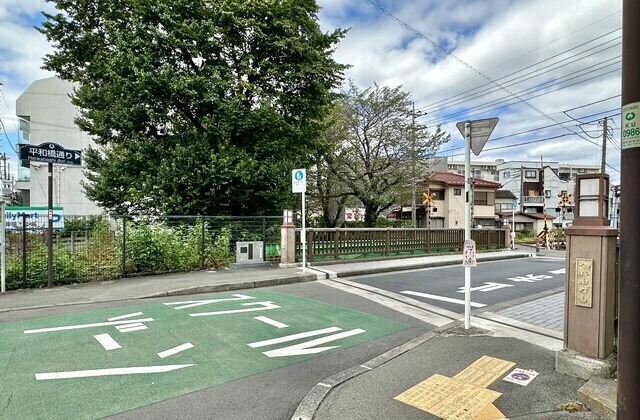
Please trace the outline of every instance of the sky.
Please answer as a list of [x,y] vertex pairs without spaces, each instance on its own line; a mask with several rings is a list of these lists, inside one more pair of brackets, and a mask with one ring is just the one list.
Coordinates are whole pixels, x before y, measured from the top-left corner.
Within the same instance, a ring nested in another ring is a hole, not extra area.
[[[336,61],[351,66],[344,74],[362,88],[377,85],[394,87],[401,85],[415,103],[419,121],[434,129],[438,124],[452,136],[437,154],[461,162],[464,158],[463,139],[456,127],[456,122],[498,117],[499,122],[480,155],[472,157],[472,161],[521,160],[600,165],[603,134],[602,120],[608,116],[607,169],[613,182],[619,181],[620,157],[621,21],[621,0],[575,0],[568,2],[553,0],[317,0],[320,7],[319,22],[324,32],[344,27],[350,29],[333,54]],[[32,27],[42,21],[41,10],[54,12],[52,5],[43,0],[0,0],[0,117],[7,130],[0,135],[3,148],[9,155],[17,140],[15,109],[16,98],[34,81],[54,74],[41,69],[43,56],[53,50],[45,38]]]

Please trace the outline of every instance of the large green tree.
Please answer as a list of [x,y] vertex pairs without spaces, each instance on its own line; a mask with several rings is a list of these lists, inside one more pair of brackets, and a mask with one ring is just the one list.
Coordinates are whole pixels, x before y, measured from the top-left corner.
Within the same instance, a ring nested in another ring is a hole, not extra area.
[[318,7],[315,0],[50,0],[61,13],[44,15],[47,19],[39,29],[54,46],[54,52],[45,58],[45,68],[56,72],[61,78],[80,83],[71,100],[81,111],[77,122],[81,129],[92,135],[99,147],[86,152],[87,176],[85,191],[89,197],[108,209],[118,212],[134,209],[171,214],[261,214],[278,212],[290,198],[290,169],[307,166],[324,152],[325,142],[321,140],[327,110],[333,98],[331,91],[341,83],[344,66],[331,59],[331,53],[345,32],[341,30],[323,34],[317,22]]
[[382,212],[400,201],[401,194],[411,187],[412,180],[425,173],[429,160],[441,146],[450,139],[450,135],[445,133],[438,125],[432,133],[426,125],[412,119],[412,105],[408,93],[402,90],[400,86],[392,88],[375,85],[363,90],[351,83],[349,89],[334,108],[335,115],[333,120],[338,123],[332,126],[331,137],[334,141],[332,150],[325,155],[325,160],[319,167],[319,175],[329,172],[327,176],[334,184],[326,198],[339,200],[346,195],[355,196],[365,207],[365,226],[374,226],[378,217]]

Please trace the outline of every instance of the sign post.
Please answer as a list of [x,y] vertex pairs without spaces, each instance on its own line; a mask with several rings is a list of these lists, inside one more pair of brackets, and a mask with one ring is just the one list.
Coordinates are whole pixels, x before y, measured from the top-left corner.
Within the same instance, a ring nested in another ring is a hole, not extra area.
[[518,203],[517,199],[514,199],[512,205],[512,228],[511,232],[512,246],[512,250],[516,249],[515,248],[515,235],[516,237],[515,230],[515,208],[517,207]]
[[48,280],[48,287],[53,287],[53,164],[76,165],[81,165],[81,160],[82,152],[78,150],[65,149],[57,143],[50,142],[46,142],[39,145],[19,145],[19,155],[21,160],[27,160],[31,162],[43,162],[48,164],[48,223],[47,234],[48,262],[47,266]]
[[302,204],[301,203],[302,219],[301,239],[302,251],[302,261],[303,273],[306,273],[306,210],[305,206],[306,180],[306,169],[294,169],[292,172],[292,192],[302,194],[301,198]]
[[0,235],[1,247],[1,260],[0,262],[2,266],[1,271],[0,292],[3,293],[6,291],[6,246],[5,242],[6,238],[5,229],[6,224],[5,221],[5,204],[4,200],[0,200],[0,227],[1,231]]
[[[479,155],[498,122],[498,118],[491,118],[489,119],[460,122],[456,124],[458,129],[465,139],[465,249],[468,241],[474,242],[471,239],[471,215],[470,186],[472,181],[470,173],[470,151],[473,150],[475,155]],[[471,295],[471,266],[464,263],[465,277],[465,329],[470,329]],[[475,248],[475,243],[472,247]]]

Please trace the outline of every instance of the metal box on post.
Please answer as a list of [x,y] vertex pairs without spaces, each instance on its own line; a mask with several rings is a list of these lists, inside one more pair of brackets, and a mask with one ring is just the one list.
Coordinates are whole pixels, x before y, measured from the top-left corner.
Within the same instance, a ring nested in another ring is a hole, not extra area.
[[264,242],[260,241],[238,241],[236,244],[236,264],[263,262],[264,260]]

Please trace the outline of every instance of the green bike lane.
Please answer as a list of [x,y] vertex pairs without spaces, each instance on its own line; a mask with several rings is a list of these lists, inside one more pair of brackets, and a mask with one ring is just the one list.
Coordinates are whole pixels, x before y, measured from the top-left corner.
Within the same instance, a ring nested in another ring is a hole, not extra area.
[[167,302],[107,309],[0,324],[0,367],[3,379],[0,388],[0,418],[93,418],[111,415],[231,381],[282,367],[377,339],[410,327],[403,323],[311,299],[267,290],[252,290],[208,296],[199,295],[173,299]]

